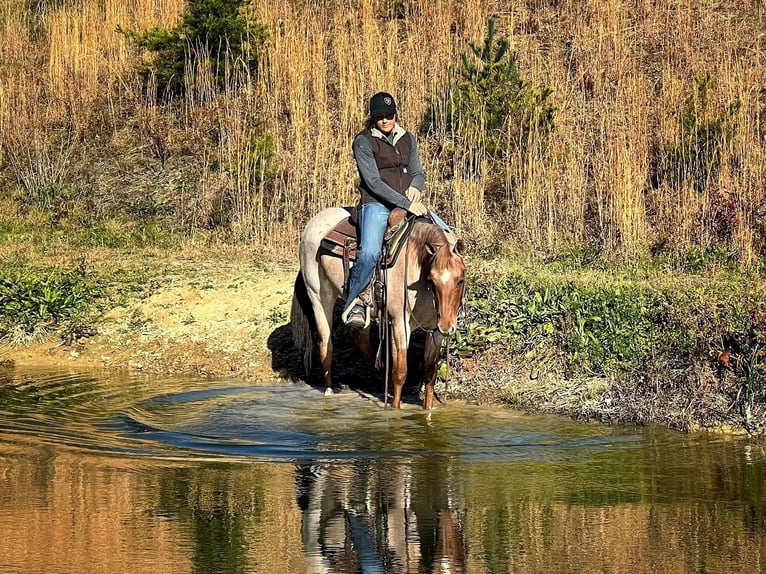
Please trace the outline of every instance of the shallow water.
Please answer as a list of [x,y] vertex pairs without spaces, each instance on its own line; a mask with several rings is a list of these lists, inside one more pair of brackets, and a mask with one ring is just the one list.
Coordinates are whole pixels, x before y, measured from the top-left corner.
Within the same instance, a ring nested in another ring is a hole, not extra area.
[[139,376],[43,370],[0,371],[0,573],[118,572],[145,573],[341,572],[766,572],[766,456],[762,442],[709,435],[683,435],[660,428],[611,427],[450,402],[424,414],[414,400],[399,412],[384,410],[377,399],[348,390],[328,400],[317,389],[300,385],[248,386],[234,380],[161,379]]

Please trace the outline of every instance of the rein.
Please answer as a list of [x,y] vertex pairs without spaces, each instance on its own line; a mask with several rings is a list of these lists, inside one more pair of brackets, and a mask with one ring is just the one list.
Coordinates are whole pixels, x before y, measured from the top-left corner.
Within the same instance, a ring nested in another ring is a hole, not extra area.
[[[404,288],[405,310],[409,311],[410,315],[414,320],[418,328],[428,333],[433,343],[434,332],[438,329],[438,325],[432,330],[427,329],[414,317],[413,310],[409,305],[409,299],[407,295],[407,285],[408,259],[409,251],[407,250],[405,254],[405,275]],[[445,335],[441,344],[444,348],[446,344],[446,355],[445,359],[447,367],[447,377],[445,381],[445,388],[448,394],[448,388],[450,361],[449,345],[452,335]],[[458,317],[465,316],[465,301],[467,288],[465,282],[462,287]],[[438,318],[438,303],[436,291],[429,277],[428,282],[428,288],[433,292],[433,301],[436,313]]]
[[[438,329],[438,323],[435,328],[430,330],[423,326],[415,317],[413,312],[413,308],[409,306],[408,287],[409,253],[409,250],[408,247],[405,251],[405,259],[404,282],[403,290],[404,298],[404,305],[405,317],[407,311],[416,324],[416,329],[420,329],[431,334],[433,337],[433,332]],[[433,293],[434,308],[438,318],[437,299],[436,292],[430,277],[427,280],[427,289]]]
[[[387,299],[388,277],[388,267],[384,265],[383,274],[383,281],[384,285],[381,291],[381,316],[379,319],[379,339],[382,345],[385,340],[385,371],[384,376],[385,380],[384,387],[384,408],[388,408],[388,391],[390,375],[390,359],[391,355],[390,332],[390,324],[387,315]],[[388,257],[388,246],[386,245],[383,250],[385,261]]]

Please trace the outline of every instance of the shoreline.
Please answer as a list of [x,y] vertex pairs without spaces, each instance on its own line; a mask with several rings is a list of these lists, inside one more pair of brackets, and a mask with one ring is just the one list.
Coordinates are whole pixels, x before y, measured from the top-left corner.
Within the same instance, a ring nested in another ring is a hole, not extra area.
[[[254,384],[278,380],[301,381],[320,387],[322,377],[316,372],[304,377],[301,356],[293,345],[288,321],[297,264],[283,261],[254,262],[252,254],[236,254],[223,263],[212,258],[202,256],[165,260],[166,254],[154,258],[136,257],[129,264],[150,269],[138,292],[101,311],[93,324],[95,334],[64,344],[54,332],[47,339],[23,345],[0,344],[0,363],[20,368],[36,366],[134,371],[159,376],[235,377]],[[548,358],[534,356],[492,344],[470,356],[449,356],[449,381],[437,381],[437,395],[534,413],[554,414],[584,421],[598,421],[610,424],[662,424],[681,431],[711,430],[734,434],[763,434],[760,410],[750,418],[732,410],[729,393],[735,388],[730,380],[716,378],[708,361],[691,366],[680,376],[658,369],[641,374],[645,381],[619,380],[603,376],[565,378]],[[371,381],[363,390],[383,391],[374,386],[381,376],[364,361],[341,328],[336,346],[333,376],[336,386],[348,381]],[[418,389],[410,382],[405,389],[410,395]]]

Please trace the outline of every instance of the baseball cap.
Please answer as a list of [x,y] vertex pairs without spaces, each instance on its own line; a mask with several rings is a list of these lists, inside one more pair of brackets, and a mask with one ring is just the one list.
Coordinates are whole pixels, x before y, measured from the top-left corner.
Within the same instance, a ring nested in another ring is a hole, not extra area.
[[369,104],[369,112],[370,116],[376,116],[395,113],[397,112],[396,103],[392,95],[385,92],[378,92],[371,97]]

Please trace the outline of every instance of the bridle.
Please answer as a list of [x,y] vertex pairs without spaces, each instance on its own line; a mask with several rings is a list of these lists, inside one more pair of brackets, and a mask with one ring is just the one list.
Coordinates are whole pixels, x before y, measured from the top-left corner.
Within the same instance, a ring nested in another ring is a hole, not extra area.
[[[467,286],[466,288],[465,276],[462,280],[460,300],[457,312],[457,317],[458,321],[461,316],[465,317],[465,302]],[[429,332],[433,344],[434,333],[438,330],[439,308],[438,295],[430,276],[428,280],[430,284],[429,289],[433,289],[433,294],[435,309],[437,317],[437,326]],[[447,375],[449,374],[450,356],[449,351],[452,334],[449,334],[443,337],[442,346],[446,347],[446,355],[445,360],[447,367]],[[449,375],[445,379],[445,385],[449,380]],[[445,386],[445,389],[448,393],[448,388]]]
[[[416,324],[416,329],[420,329],[426,332],[431,338],[432,345],[434,342],[435,333],[439,330],[438,322],[440,317],[438,292],[430,276],[426,278],[426,289],[432,292],[433,297],[434,311],[436,315],[437,323],[433,329],[429,329],[424,326],[417,320],[409,303],[409,298],[407,292],[407,273],[409,268],[408,261],[409,249],[405,254],[405,263],[404,300],[405,310],[409,316]],[[457,312],[457,317],[465,316],[465,308],[466,288],[465,277],[463,277],[461,288],[460,301]],[[452,334],[443,335],[442,346],[446,346],[446,359],[447,367],[449,370],[449,345]],[[386,385],[389,383],[386,378]]]

